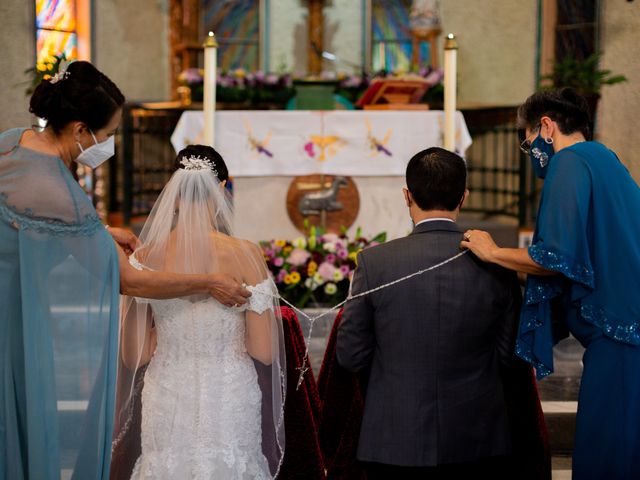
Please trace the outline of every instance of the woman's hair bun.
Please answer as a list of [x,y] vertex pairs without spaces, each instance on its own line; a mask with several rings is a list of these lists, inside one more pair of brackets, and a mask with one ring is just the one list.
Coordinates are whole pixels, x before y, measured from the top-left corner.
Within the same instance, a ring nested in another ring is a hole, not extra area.
[[47,121],[47,126],[52,127],[55,131],[59,131],[72,121],[81,121],[94,131],[106,126],[116,112],[125,103],[125,97],[113,82],[90,63],[82,60],[70,63],[65,74],[63,71],[51,80],[42,80],[33,93],[30,100],[30,112]]

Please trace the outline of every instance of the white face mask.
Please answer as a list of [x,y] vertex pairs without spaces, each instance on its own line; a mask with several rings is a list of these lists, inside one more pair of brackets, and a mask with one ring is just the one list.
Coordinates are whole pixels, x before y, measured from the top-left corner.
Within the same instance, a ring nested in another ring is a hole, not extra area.
[[114,136],[110,136],[104,142],[98,143],[98,142],[93,132],[89,130],[94,140],[95,144],[85,150],[79,142],[76,142],[81,151],[80,155],[76,158],[77,162],[90,168],[95,169],[114,155],[115,151],[115,140]]

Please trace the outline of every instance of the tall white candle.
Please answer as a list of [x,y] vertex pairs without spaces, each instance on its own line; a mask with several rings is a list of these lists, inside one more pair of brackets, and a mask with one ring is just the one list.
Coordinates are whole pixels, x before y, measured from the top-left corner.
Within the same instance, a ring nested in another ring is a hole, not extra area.
[[213,32],[209,32],[207,40],[204,45],[204,94],[203,98],[204,118],[204,133],[203,138],[206,145],[214,146],[215,140],[215,122],[216,100],[217,62],[217,49],[218,45]]
[[445,115],[444,128],[444,148],[450,151],[455,151],[455,124],[456,102],[456,95],[457,57],[457,41],[455,35],[451,34],[447,35],[445,42],[444,67],[444,111]]

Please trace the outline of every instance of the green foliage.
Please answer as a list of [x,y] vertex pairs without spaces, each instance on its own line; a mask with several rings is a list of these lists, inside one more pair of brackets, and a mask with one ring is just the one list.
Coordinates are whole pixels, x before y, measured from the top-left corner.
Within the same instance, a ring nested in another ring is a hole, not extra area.
[[623,75],[613,75],[610,70],[605,70],[599,69],[599,65],[601,57],[601,53],[595,53],[583,60],[568,56],[554,65],[553,73],[549,75],[542,77],[542,80],[550,80],[552,84],[543,88],[556,88],[571,87],[581,94],[587,96],[599,95],[603,85],[611,85],[619,83],[626,82],[627,78]]

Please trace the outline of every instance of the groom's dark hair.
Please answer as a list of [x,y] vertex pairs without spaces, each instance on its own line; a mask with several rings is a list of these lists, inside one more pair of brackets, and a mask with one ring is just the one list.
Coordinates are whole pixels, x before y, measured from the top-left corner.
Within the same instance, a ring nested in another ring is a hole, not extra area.
[[439,147],[432,147],[415,154],[408,163],[406,171],[406,181],[407,187],[417,205],[423,210],[443,210],[452,211],[456,209],[460,203],[466,188],[466,165],[464,161],[459,155]]

